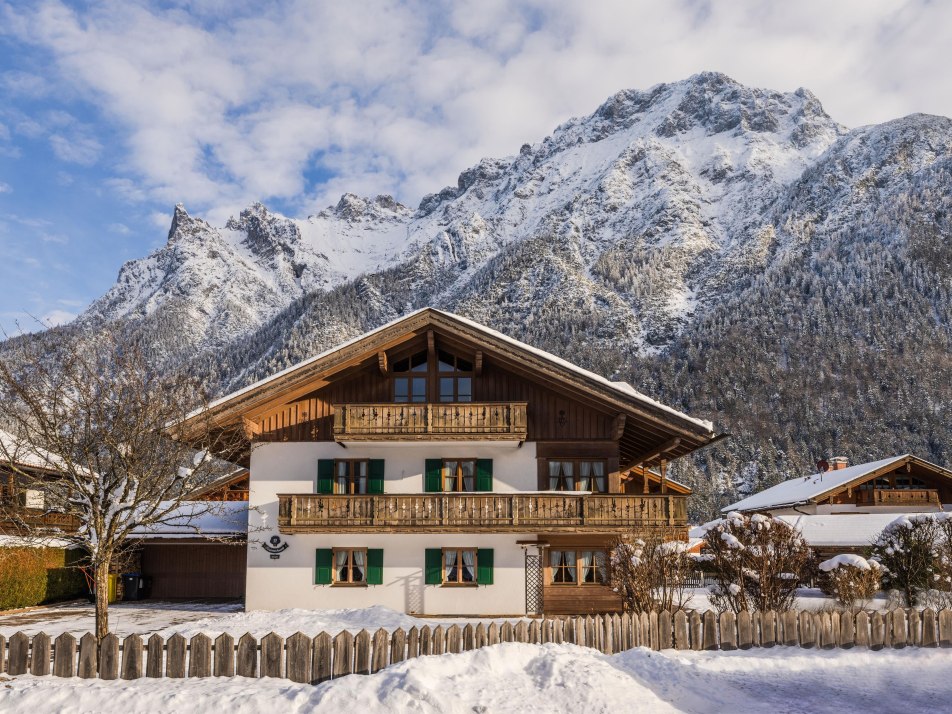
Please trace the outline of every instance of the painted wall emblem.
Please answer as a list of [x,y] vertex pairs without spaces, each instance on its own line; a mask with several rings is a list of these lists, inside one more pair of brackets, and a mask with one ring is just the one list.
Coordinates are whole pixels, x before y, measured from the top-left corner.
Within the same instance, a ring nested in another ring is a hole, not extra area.
[[280,537],[275,535],[270,538],[268,543],[263,543],[262,546],[270,555],[270,559],[279,559],[282,552],[286,550],[290,545],[286,542],[282,543]]

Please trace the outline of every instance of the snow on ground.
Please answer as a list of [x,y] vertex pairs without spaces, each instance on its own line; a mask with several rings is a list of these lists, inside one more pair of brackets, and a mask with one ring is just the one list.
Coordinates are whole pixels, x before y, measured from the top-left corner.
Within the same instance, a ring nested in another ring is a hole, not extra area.
[[952,699],[952,682],[948,675],[952,654],[945,650],[821,651],[781,648],[740,652],[653,652],[640,648],[609,657],[574,645],[531,645],[508,643],[461,654],[417,658],[369,676],[353,675],[315,687],[279,680],[239,678],[171,681],[141,679],[133,682],[21,677],[7,679],[0,688],[0,711],[206,712],[312,711],[409,712],[521,712],[651,713],[728,711],[734,714],[770,711],[818,713],[924,711],[944,711]]

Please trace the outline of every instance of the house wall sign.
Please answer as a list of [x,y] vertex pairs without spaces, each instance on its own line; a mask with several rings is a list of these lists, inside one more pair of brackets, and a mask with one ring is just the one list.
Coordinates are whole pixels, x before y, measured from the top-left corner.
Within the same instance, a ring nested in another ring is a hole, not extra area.
[[268,543],[263,543],[262,546],[270,555],[270,559],[279,559],[282,552],[286,550],[290,545],[286,542],[282,543],[280,537],[275,535],[270,538]]

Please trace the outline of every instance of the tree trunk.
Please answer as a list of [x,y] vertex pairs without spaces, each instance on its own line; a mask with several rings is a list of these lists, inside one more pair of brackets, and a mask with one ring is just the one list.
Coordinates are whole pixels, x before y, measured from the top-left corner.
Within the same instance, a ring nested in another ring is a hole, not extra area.
[[109,580],[110,560],[94,565],[95,595],[95,624],[97,644],[101,644],[102,640],[109,632],[108,614],[109,596]]

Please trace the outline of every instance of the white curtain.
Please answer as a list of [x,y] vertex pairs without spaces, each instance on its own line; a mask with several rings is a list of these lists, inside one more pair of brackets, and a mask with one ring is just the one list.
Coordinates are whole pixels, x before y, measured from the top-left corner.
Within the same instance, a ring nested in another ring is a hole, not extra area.
[[445,563],[445,575],[444,580],[447,582],[457,582],[458,578],[457,563],[457,552],[454,550],[447,550],[444,555]]
[[462,487],[463,491],[471,492],[475,491],[475,461],[462,461],[461,464],[462,478],[463,482]]
[[595,485],[593,490],[603,493],[607,492],[607,487],[605,469],[605,462],[593,462],[591,464],[594,477]]
[[575,551],[550,551],[550,564],[552,572],[552,579],[553,583],[572,583],[576,582],[576,556]]
[[463,582],[476,582],[475,559],[475,552],[471,550],[464,550],[462,553],[462,578]]
[[608,562],[607,553],[603,551],[597,551],[595,554],[595,562],[598,578],[598,582],[605,584],[609,583],[608,574]]
[[340,550],[335,552],[335,564],[338,582],[348,582],[348,551],[344,550]]
[[580,553],[580,557],[582,569],[582,581],[586,583],[591,583],[596,582],[596,578],[594,564],[594,555],[592,551],[584,551]]
[[591,490],[591,475],[592,463],[590,462],[584,461],[580,463],[580,474],[577,488],[581,491],[587,491]]
[[352,578],[352,582],[364,582],[365,578],[365,552],[362,550],[355,550],[353,553]]
[[457,462],[453,461],[446,461],[444,467],[444,491],[457,491]]

